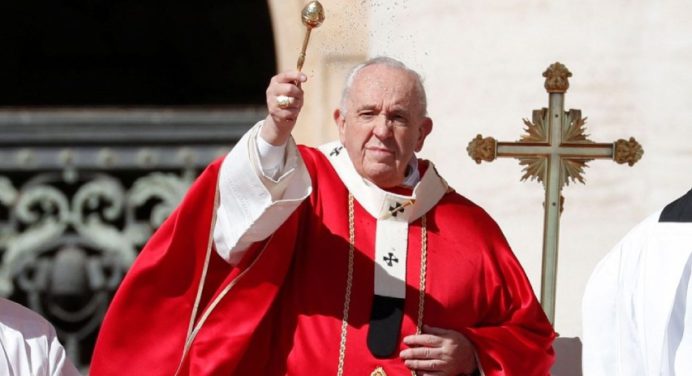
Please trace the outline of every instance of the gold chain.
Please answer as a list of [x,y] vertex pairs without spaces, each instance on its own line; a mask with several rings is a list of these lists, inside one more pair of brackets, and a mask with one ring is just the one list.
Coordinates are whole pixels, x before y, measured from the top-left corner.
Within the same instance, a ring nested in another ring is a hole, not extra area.
[[421,221],[421,261],[419,283],[419,294],[418,317],[416,334],[421,334],[422,330],[426,286],[427,264],[427,224],[426,215],[423,215]]
[[[344,301],[343,316],[341,328],[338,369],[337,376],[343,376],[346,347],[347,330],[353,278],[355,243],[354,204],[354,200],[353,195],[349,193],[348,203],[349,237],[349,244],[348,267],[346,289]],[[427,260],[427,227],[426,214],[421,217],[421,258],[420,271],[418,312],[416,334],[422,334],[426,282]],[[412,376],[416,375],[415,371],[412,371]]]
[[348,262],[347,283],[344,304],[341,329],[338,370],[337,375],[342,376],[343,374],[345,356],[348,320],[352,287],[354,259],[355,243],[354,207],[354,200],[353,195],[349,193],[348,203],[349,237],[349,249]]
[[[418,312],[416,334],[421,334],[422,332],[424,309],[426,285],[427,267],[427,218],[424,214],[421,219],[421,259],[419,283],[419,293]],[[412,376],[417,376],[416,371],[412,370]]]

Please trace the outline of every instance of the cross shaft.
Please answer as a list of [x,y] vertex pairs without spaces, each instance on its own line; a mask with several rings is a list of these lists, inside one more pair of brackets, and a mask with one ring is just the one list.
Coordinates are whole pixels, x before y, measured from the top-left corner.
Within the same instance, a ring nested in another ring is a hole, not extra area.
[[499,157],[517,158],[524,167],[524,174],[521,180],[535,179],[543,183],[545,191],[543,246],[541,287],[541,303],[550,321],[554,322],[557,270],[559,219],[563,202],[561,194],[562,187],[571,180],[584,183],[583,170],[591,159],[612,159],[621,164],[626,163],[631,166],[639,160],[643,154],[643,149],[633,137],[628,140],[621,139],[613,143],[595,143],[587,138],[584,126],[587,118],[581,118],[581,110],[564,111],[564,94],[569,86],[568,79],[572,75],[563,64],[554,63],[542,74],[546,78],[545,87],[549,93],[549,107],[533,111],[532,121],[524,120],[526,134],[517,142],[499,142],[491,137],[484,138],[480,135],[470,142],[467,150],[472,159],[479,163],[483,160],[491,161]]

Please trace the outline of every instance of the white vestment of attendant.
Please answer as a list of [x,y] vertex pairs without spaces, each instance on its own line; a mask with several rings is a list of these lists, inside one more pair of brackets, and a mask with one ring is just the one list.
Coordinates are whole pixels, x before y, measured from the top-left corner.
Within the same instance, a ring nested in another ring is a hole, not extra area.
[[49,322],[36,313],[20,305],[0,297],[0,375],[15,376],[70,376],[79,375],[79,373],[67,357],[64,348],[58,341],[55,330]]
[[692,375],[692,293],[690,273],[692,268],[692,223],[678,222],[659,222],[660,211],[636,226],[596,267],[586,287],[582,308],[583,326],[583,375]]

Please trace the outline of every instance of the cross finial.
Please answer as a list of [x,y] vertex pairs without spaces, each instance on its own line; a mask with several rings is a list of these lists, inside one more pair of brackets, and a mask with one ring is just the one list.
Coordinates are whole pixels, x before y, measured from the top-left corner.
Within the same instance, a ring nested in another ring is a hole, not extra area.
[[546,78],[544,86],[548,93],[565,93],[569,87],[569,82],[568,78],[572,76],[572,74],[566,67],[566,66],[558,62],[555,62],[548,67],[543,73],[543,77]]
[[613,158],[617,163],[622,164],[627,163],[630,167],[642,158],[644,152],[643,149],[639,143],[632,137],[630,137],[629,141],[622,139],[617,140],[614,145],[614,154]]
[[485,137],[484,139],[482,135],[478,134],[475,139],[470,142],[467,147],[467,152],[476,163],[479,164],[483,161],[492,162],[496,157],[496,151],[497,141],[492,137]]

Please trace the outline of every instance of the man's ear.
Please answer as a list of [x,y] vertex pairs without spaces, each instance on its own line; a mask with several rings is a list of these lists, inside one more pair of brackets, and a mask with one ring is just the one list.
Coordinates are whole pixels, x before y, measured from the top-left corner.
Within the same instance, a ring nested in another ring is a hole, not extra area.
[[345,137],[344,133],[345,131],[345,119],[344,115],[338,107],[337,109],[335,109],[333,113],[333,117],[338,129],[339,138],[342,144],[344,143]]
[[431,133],[433,126],[433,122],[431,118],[425,117],[420,126],[419,131],[420,131],[417,142],[415,151],[419,153],[422,149],[425,140],[427,136]]

